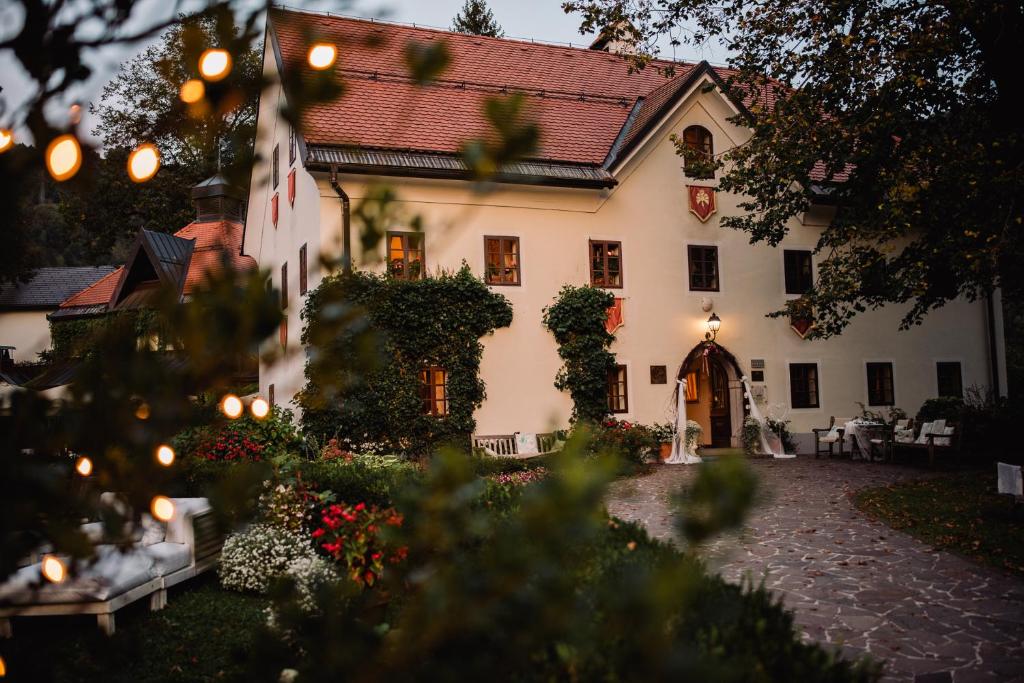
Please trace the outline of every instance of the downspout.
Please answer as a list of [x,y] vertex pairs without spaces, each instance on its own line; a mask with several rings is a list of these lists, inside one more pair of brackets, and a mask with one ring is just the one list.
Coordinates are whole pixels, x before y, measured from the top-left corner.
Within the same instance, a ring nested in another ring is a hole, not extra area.
[[992,393],[994,398],[998,398],[1001,395],[1000,386],[998,356],[996,335],[995,314],[992,292],[988,291],[985,296],[987,319],[987,327],[991,368]]
[[342,220],[343,242],[342,266],[344,274],[351,274],[352,270],[351,242],[350,225],[350,200],[348,196],[338,183],[337,178],[337,165],[332,165],[330,173],[330,184],[332,188],[341,200],[342,206]]

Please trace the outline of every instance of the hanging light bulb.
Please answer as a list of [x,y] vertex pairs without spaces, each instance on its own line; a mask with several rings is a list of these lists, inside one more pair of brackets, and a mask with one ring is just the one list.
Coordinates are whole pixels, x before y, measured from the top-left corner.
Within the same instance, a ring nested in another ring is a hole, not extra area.
[[181,87],[179,94],[180,99],[187,104],[193,104],[201,100],[205,94],[205,86],[202,80],[198,79],[188,79]]
[[53,555],[46,555],[43,559],[41,565],[42,574],[47,580],[55,584],[62,583],[66,577],[66,568],[63,562],[57,557]]
[[82,151],[78,141],[72,134],[64,134],[51,141],[46,150],[46,163],[48,170],[53,178],[58,181],[64,181],[74,176],[80,168],[82,161]]
[[316,43],[311,46],[308,53],[308,62],[313,69],[320,70],[325,70],[333,65],[337,56],[337,51],[335,45],[328,43]]
[[215,82],[223,79],[229,74],[232,66],[232,60],[230,55],[226,50],[219,48],[211,48],[203,52],[199,60],[199,70],[201,75],[208,81]]
[[171,520],[175,513],[175,506],[172,500],[159,494],[152,499],[150,511],[153,517],[160,521],[166,522]]
[[148,181],[156,174],[160,167],[160,153],[152,143],[143,143],[130,153],[127,163],[128,174],[132,181],[139,183]]
[[12,130],[4,128],[0,128],[0,153],[3,153],[12,147],[14,143],[14,135]]
[[159,463],[165,466],[170,466],[174,462],[176,455],[174,450],[169,445],[163,444],[156,449],[156,458]]
[[229,419],[236,419],[242,415],[244,408],[243,404],[240,398],[233,394],[226,394],[221,401],[221,410]]
[[83,477],[87,477],[93,472],[93,464],[90,458],[83,456],[76,461],[75,468],[78,474]]
[[6,664],[4,658],[0,655],[0,678],[6,677],[7,672],[6,668]]
[[82,115],[82,108],[80,104],[76,103],[70,106],[69,111],[69,120],[71,124],[76,125],[80,123]]
[[261,397],[257,397],[250,405],[251,414],[257,419],[263,419],[269,414],[270,410],[269,403]]
[[140,420],[147,420],[150,416],[150,409],[147,403],[144,402],[140,403],[135,412],[135,417]]

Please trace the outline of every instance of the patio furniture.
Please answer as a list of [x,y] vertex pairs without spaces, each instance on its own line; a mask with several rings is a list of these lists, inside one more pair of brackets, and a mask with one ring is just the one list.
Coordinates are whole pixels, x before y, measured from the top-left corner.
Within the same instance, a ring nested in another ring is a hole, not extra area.
[[1022,467],[1018,465],[1013,465],[1000,462],[997,466],[998,494],[1012,495],[1016,502],[1020,502],[1024,501],[1024,481],[1022,481]]
[[[817,428],[811,429],[815,436],[815,457],[817,458],[826,453],[830,458],[834,453],[834,447],[838,442],[840,458],[844,453],[844,437],[845,425],[852,419],[832,416],[829,427],[825,428]],[[822,444],[827,444],[827,450],[822,448]]]
[[955,427],[946,425],[946,420],[940,419],[933,422],[922,423],[920,434],[912,443],[900,442],[898,445],[901,450],[905,449],[912,452],[919,451],[927,451],[929,466],[934,466],[936,453],[956,453],[960,451],[961,441]]
[[492,456],[526,458],[548,455],[560,451],[564,444],[554,433],[533,434],[518,432],[510,435],[476,435],[472,437],[472,448],[483,450],[486,455]]
[[[108,636],[115,632],[115,611],[145,597],[150,597],[150,609],[155,611],[167,606],[167,589],[213,567],[217,563],[223,542],[207,500],[203,498],[173,499],[176,507],[175,517],[167,524],[163,534],[159,534],[161,524],[154,522],[145,529],[145,533],[127,551],[110,544],[96,545],[96,562],[82,566],[79,572],[58,584],[50,583],[42,578],[40,561],[21,568],[0,586],[0,637],[12,637],[12,617],[87,614],[96,615],[99,628]],[[96,525],[84,525],[87,534],[95,533]]]
[[895,434],[897,427],[888,425],[868,425],[863,428],[869,447],[867,458],[872,461],[876,459],[875,455],[878,454],[878,459],[884,462],[893,459],[895,443]]

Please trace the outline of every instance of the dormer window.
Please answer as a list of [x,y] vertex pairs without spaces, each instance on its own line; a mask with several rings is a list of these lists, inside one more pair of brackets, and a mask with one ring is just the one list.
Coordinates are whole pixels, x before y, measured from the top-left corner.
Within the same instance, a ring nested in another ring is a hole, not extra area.
[[714,156],[712,135],[705,127],[697,125],[693,125],[686,128],[683,133],[684,172],[687,177],[702,179],[714,178],[714,171],[712,167]]

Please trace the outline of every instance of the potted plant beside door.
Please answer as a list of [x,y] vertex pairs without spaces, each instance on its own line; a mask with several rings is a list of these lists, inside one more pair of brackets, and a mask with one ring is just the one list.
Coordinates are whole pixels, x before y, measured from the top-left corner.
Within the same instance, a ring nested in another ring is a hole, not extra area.
[[658,456],[661,461],[666,460],[671,454],[674,431],[673,425],[669,423],[656,423],[651,427],[651,431],[658,446]]

